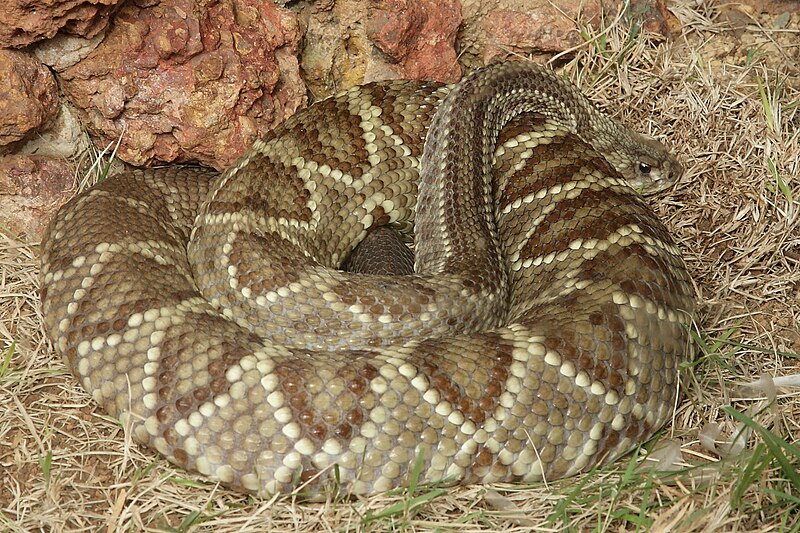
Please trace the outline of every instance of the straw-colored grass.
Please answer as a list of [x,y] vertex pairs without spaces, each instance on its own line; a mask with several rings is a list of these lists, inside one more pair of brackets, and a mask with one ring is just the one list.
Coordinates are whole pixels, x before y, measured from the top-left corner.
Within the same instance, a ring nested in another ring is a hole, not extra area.
[[711,6],[723,3],[682,0],[670,3],[685,32],[673,41],[655,44],[643,33],[610,21],[606,32],[585,29],[588,44],[576,52],[565,69],[594,99],[637,129],[665,139],[680,155],[687,171],[679,186],[651,201],[680,243],[694,280],[699,301],[696,332],[702,351],[686,370],[685,393],[671,425],[648,448],[663,464],[659,470],[648,469],[645,448],[608,468],[566,480],[531,487],[502,485],[420,490],[353,500],[310,504],[284,498],[265,501],[249,499],[174,468],[158,456],[131,443],[120,425],[100,412],[43,338],[37,292],[37,248],[0,231],[0,530],[19,531],[486,531],[573,530],[710,531],[779,531],[800,529],[800,404],[796,384],[800,338],[800,16],[731,19]]

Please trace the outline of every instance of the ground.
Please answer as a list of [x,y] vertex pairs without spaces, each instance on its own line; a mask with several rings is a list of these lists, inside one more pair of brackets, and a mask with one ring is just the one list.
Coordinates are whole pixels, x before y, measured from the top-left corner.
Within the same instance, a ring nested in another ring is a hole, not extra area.
[[610,21],[605,31],[585,29],[587,42],[562,68],[600,105],[637,129],[666,141],[678,154],[687,171],[676,187],[651,201],[677,239],[694,280],[699,306],[695,327],[700,353],[687,368],[674,420],[657,439],[609,468],[559,482],[529,486],[477,486],[448,489],[427,488],[354,500],[309,504],[287,499],[255,501],[171,468],[167,462],[130,442],[120,425],[102,414],[54,354],[42,331],[38,295],[37,246],[0,230],[0,469],[0,529],[12,531],[452,531],[603,530],[694,531],[779,531],[800,529],[800,402],[798,398],[800,333],[800,14],[749,15],[748,11],[722,12],[703,3],[684,0],[671,3],[684,34],[659,42],[619,21]]

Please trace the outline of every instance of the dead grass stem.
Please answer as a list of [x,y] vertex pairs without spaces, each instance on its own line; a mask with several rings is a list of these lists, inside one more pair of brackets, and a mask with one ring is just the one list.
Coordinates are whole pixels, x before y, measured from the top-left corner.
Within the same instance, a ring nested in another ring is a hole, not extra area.
[[[601,105],[637,129],[666,140],[680,154],[687,170],[680,184],[653,203],[678,240],[692,274],[699,299],[697,332],[704,349],[687,371],[684,399],[660,441],[678,445],[681,471],[668,475],[638,468],[645,451],[618,462],[614,468],[543,486],[457,487],[427,501],[418,495],[378,496],[353,501],[304,504],[285,499],[254,501],[171,468],[165,461],[129,442],[119,424],[103,416],[52,351],[43,335],[38,298],[36,245],[0,234],[0,530],[17,531],[412,531],[507,532],[536,530],[761,531],[799,529],[800,403],[796,387],[778,385],[775,400],[764,408],[764,389],[741,387],[758,379],[797,375],[800,346],[800,22],[796,13],[780,27],[773,27],[775,17],[753,18],[747,26],[731,26],[719,3],[682,0],[670,3],[684,30],[682,37],[655,45],[645,33],[617,23],[605,33],[585,29],[589,44],[575,51],[565,68]],[[749,432],[743,449],[725,456],[726,444],[718,442],[716,454],[701,443],[708,423],[718,424],[717,440],[731,439],[742,428]]]

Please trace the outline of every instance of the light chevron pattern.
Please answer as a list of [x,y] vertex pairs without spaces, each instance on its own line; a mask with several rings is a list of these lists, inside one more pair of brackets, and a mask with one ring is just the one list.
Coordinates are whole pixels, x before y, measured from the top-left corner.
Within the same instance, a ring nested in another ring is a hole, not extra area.
[[[653,193],[674,183],[681,168],[661,144],[627,130],[599,112],[572,85],[534,64],[513,62],[478,71],[456,86],[394,81],[354,88],[293,116],[223,174],[183,167],[131,172],[107,180],[67,204],[54,219],[42,244],[42,300],[48,334],[84,387],[106,411],[130,424],[136,440],[162,453],[173,462],[242,490],[265,496],[301,488],[312,497],[333,489],[369,494],[405,484],[416,459],[422,459],[424,481],[491,482],[563,477],[611,460],[651,435],[669,419],[678,388],[678,364],[693,354],[687,327],[693,312],[692,286],[671,236],[631,186]],[[387,224],[416,237],[416,274],[393,277],[342,272],[337,268],[372,229]]]

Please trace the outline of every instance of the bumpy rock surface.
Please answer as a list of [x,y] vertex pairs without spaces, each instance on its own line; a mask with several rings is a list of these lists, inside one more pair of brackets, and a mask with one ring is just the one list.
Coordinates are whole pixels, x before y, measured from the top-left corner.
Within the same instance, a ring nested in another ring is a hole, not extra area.
[[[291,2],[262,0],[131,0],[116,10],[117,0],[11,0],[0,12],[0,47],[24,46],[45,38],[30,49],[59,75],[66,99],[60,116],[56,81],[46,68],[30,56],[16,52],[0,52],[0,150],[71,157],[82,148],[81,121],[99,148],[110,148],[121,139],[117,155],[122,160],[138,165],[194,161],[221,169],[232,163],[251,143],[306,103],[306,87],[315,100],[360,83],[390,78],[427,79],[452,82],[460,78],[462,66],[469,70],[508,54],[552,54],[583,43],[575,24],[606,25],[623,0],[296,0]],[[52,160],[23,158],[3,161],[3,212],[18,214],[18,222],[9,225],[35,235],[38,213],[44,213],[45,202],[58,200],[44,191],[63,178]],[[632,0],[623,23],[638,20],[651,30],[669,34],[671,20],[662,0]],[[42,191],[30,190],[30,180],[42,180]],[[57,185],[67,192],[71,183]],[[54,125],[48,134],[43,127]]]
[[306,33],[302,58],[304,77],[312,94],[319,97],[328,95],[342,88],[366,82],[390,78],[424,79],[452,82],[460,78],[461,69],[458,63],[455,42],[461,19],[461,6],[459,0],[329,0],[298,5],[299,15]]
[[73,169],[60,159],[39,156],[9,155],[0,159],[0,226],[7,228],[15,235],[28,237],[31,242],[38,241],[48,222],[58,207],[73,195]]
[[92,38],[85,38],[72,36],[64,34],[59,34],[53,38],[43,41],[30,48],[34,55],[43,63],[58,72],[62,71],[75,64],[89,55],[103,40],[104,34],[98,35]]
[[[462,0],[464,23],[459,39],[461,54],[460,61],[471,69],[485,64],[498,56],[506,56],[510,53],[526,55],[554,54],[585,43],[576,26],[576,21],[599,28],[613,20],[624,2],[620,0]],[[673,29],[671,25],[673,19],[664,5],[663,0],[633,0],[628,7],[626,25],[634,19],[652,31],[668,34]]]
[[87,127],[101,146],[123,138],[117,155],[123,160],[138,165],[195,160],[218,169],[227,166],[253,142],[305,102],[305,89],[300,78],[296,56],[300,33],[293,14],[268,2],[257,0],[222,0],[207,4],[190,0],[174,0],[144,7],[127,2],[115,16],[114,24],[102,42],[85,58],[61,73],[64,91],[79,110]]
[[[461,6],[459,0],[385,0],[370,12],[366,27],[367,37],[379,51],[385,55],[388,69],[396,76],[412,79],[435,79],[439,81],[455,81],[460,78],[461,70],[458,65],[455,44],[456,33],[461,22]],[[374,73],[367,72],[367,81],[377,80],[380,71],[374,61],[373,66]]]
[[0,11],[0,48],[14,48],[23,47],[40,40],[52,37],[59,31],[90,38],[102,31],[108,25],[110,13],[119,0],[5,0]]
[[0,147],[23,140],[55,117],[58,111],[59,99],[55,79],[46,67],[30,55],[10,50],[0,50]]

